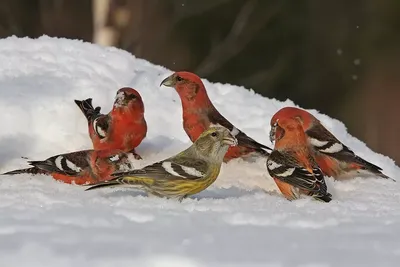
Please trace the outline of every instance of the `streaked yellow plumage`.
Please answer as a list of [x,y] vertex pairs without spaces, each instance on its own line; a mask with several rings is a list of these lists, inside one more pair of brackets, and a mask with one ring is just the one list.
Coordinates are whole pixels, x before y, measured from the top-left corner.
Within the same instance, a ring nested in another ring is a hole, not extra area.
[[229,147],[237,144],[237,139],[224,127],[220,126],[210,127],[210,128],[203,132],[197,140],[187,149],[177,155],[157,163],[147,166],[142,169],[128,172],[115,174],[116,178],[109,181],[94,185],[86,190],[90,190],[103,187],[120,186],[130,186],[142,188],[149,193],[160,197],[175,198],[180,200],[188,196],[201,192],[212,184],[218,177],[223,159]]

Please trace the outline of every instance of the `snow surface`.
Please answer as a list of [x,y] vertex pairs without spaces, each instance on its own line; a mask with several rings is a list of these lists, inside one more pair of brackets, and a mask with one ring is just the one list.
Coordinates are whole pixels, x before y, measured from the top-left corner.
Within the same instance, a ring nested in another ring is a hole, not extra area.
[[[223,165],[222,172],[216,183],[204,192],[181,203],[170,200],[146,197],[142,192],[112,189],[84,192],[82,187],[60,183],[47,176],[0,176],[0,266],[59,266],[127,266],[154,267],[295,266],[311,267],[328,266],[397,266],[400,259],[400,184],[380,179],[359,179],[343,182],[326,181],[335,200],[328,204],[305,199],[290,202],[281,197],[266,170],[263,159],[252,162],[237,160]],[[146,159],[138,163],[139,167],[169,156],[189,146],[190,142],[181,126],[181,108],[178,96],[173,89],[159,86],[162,79],[171,74],[169,70],[134,57],[129,53],[113,48],[106,48],[78,41],[45,37],[35,39],[11,37],[0,41],[0,172],[27,166],[22,156],[38,160],[61,153],[90,148],[85,118],[72,100],[90,97],[106,112],[110,109],[117,89],[123,86],[132,86],[140,92],[145,103],[149,135],[137,150]],[[293,105],[292,101],[281,102],[265,98],[238,86],[215,84],[204,81],[211,99],[219,110],[238,127],[257,140],[268,145],[269,121],[274,112],[287,105]],[[349,135],[341,122],[311,111],[341,140],[361,156],[381,166],[386,174],[397,180],[400,170],[390,158],[374,153],[363,143]]]

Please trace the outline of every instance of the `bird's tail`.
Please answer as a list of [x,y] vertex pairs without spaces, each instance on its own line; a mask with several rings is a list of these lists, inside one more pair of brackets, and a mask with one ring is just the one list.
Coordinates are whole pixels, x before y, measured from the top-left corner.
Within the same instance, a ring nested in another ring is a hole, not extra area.
[[112,179],[112,180],[101,182],[102,183],[87,185],[89,186],[91,186],[84,191],[86,191],[108,187],[113,187],[120,186],[124,185],[120,183],[116,180],[118,179]]
[[34,175],[41,174],[48,174],[48,172],[39,168],[35,167],[31,167],[31,168],[20,169],[7,172],[2,174],[3,175],[7,175],[24,174],[30,174]]
[[382,173],[382,168],[367,161],[359,157],[357,157],[356,160],[356,162],[360,164],[362,170],[366,171],[368,174],[368,172],[381,178],[388,179],[393,181],[397,181],[392,178]]
[[325,202],[330,202],[332,199],[332,195],[330,193],[326,193],[325,195],[314,196],[315,199]]
[[115,173],[111,175],[117,178],[95,184],[91,184],[89,188],[84,191],[108,187],[125,187],[150,188],[154,183],[154,179],[152,178],[147,177],[129,176],[129,174],[125,173]]
[[92,104],[92,98],[89,98],[85,100],[74,100],[77,105],[85,116],[88,121],[89,122],[93,120],[93,118],[100,114],[100,112],[101,108],[99,107],[94,108]]
[[393,181],[397,181],[396,180],[386,175],[380,171],[379,172],[375,172],[376,175],[381,178],[388,179]]

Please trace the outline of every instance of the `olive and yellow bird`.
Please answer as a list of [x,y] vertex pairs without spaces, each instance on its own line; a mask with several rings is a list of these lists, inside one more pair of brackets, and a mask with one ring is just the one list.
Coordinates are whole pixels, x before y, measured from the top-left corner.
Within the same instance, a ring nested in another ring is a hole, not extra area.
[[212,125],[200,135],[198,139],[188,148],[182,152],[172,157],[137,170],[114,174],[115,178],[106,182],[97,183],[86,190],[96,189],[105,187],[124,186],[139,188],[145,190],[148,194],[163,197],[175,199],[181,201],[186,197],[201,192],[211,185],[217,179],[225,155],[229,147],[237,145],[237,140],[228,129],[222,126],[218,126]]

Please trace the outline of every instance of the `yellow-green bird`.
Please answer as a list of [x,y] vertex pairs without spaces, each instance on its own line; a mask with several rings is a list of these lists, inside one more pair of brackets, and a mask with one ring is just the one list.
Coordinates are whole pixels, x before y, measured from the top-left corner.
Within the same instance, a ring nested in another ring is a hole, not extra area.
[[139,188],[143,189],[150,194],[161,197],[178,199],[179,201],[188,196],[201,192],[211,185],[218,177],[223,159],[229,147],[237,145],[237,141],[230,131],[224,127],[219,125],[213,125],[202,133],[196,141],[189,148],[178,154],[165,160],[150,165],[138,170],[113,174],[118,177],[111,180],[94,185],[86,190],[98,189],[103,187],[124,186]]

